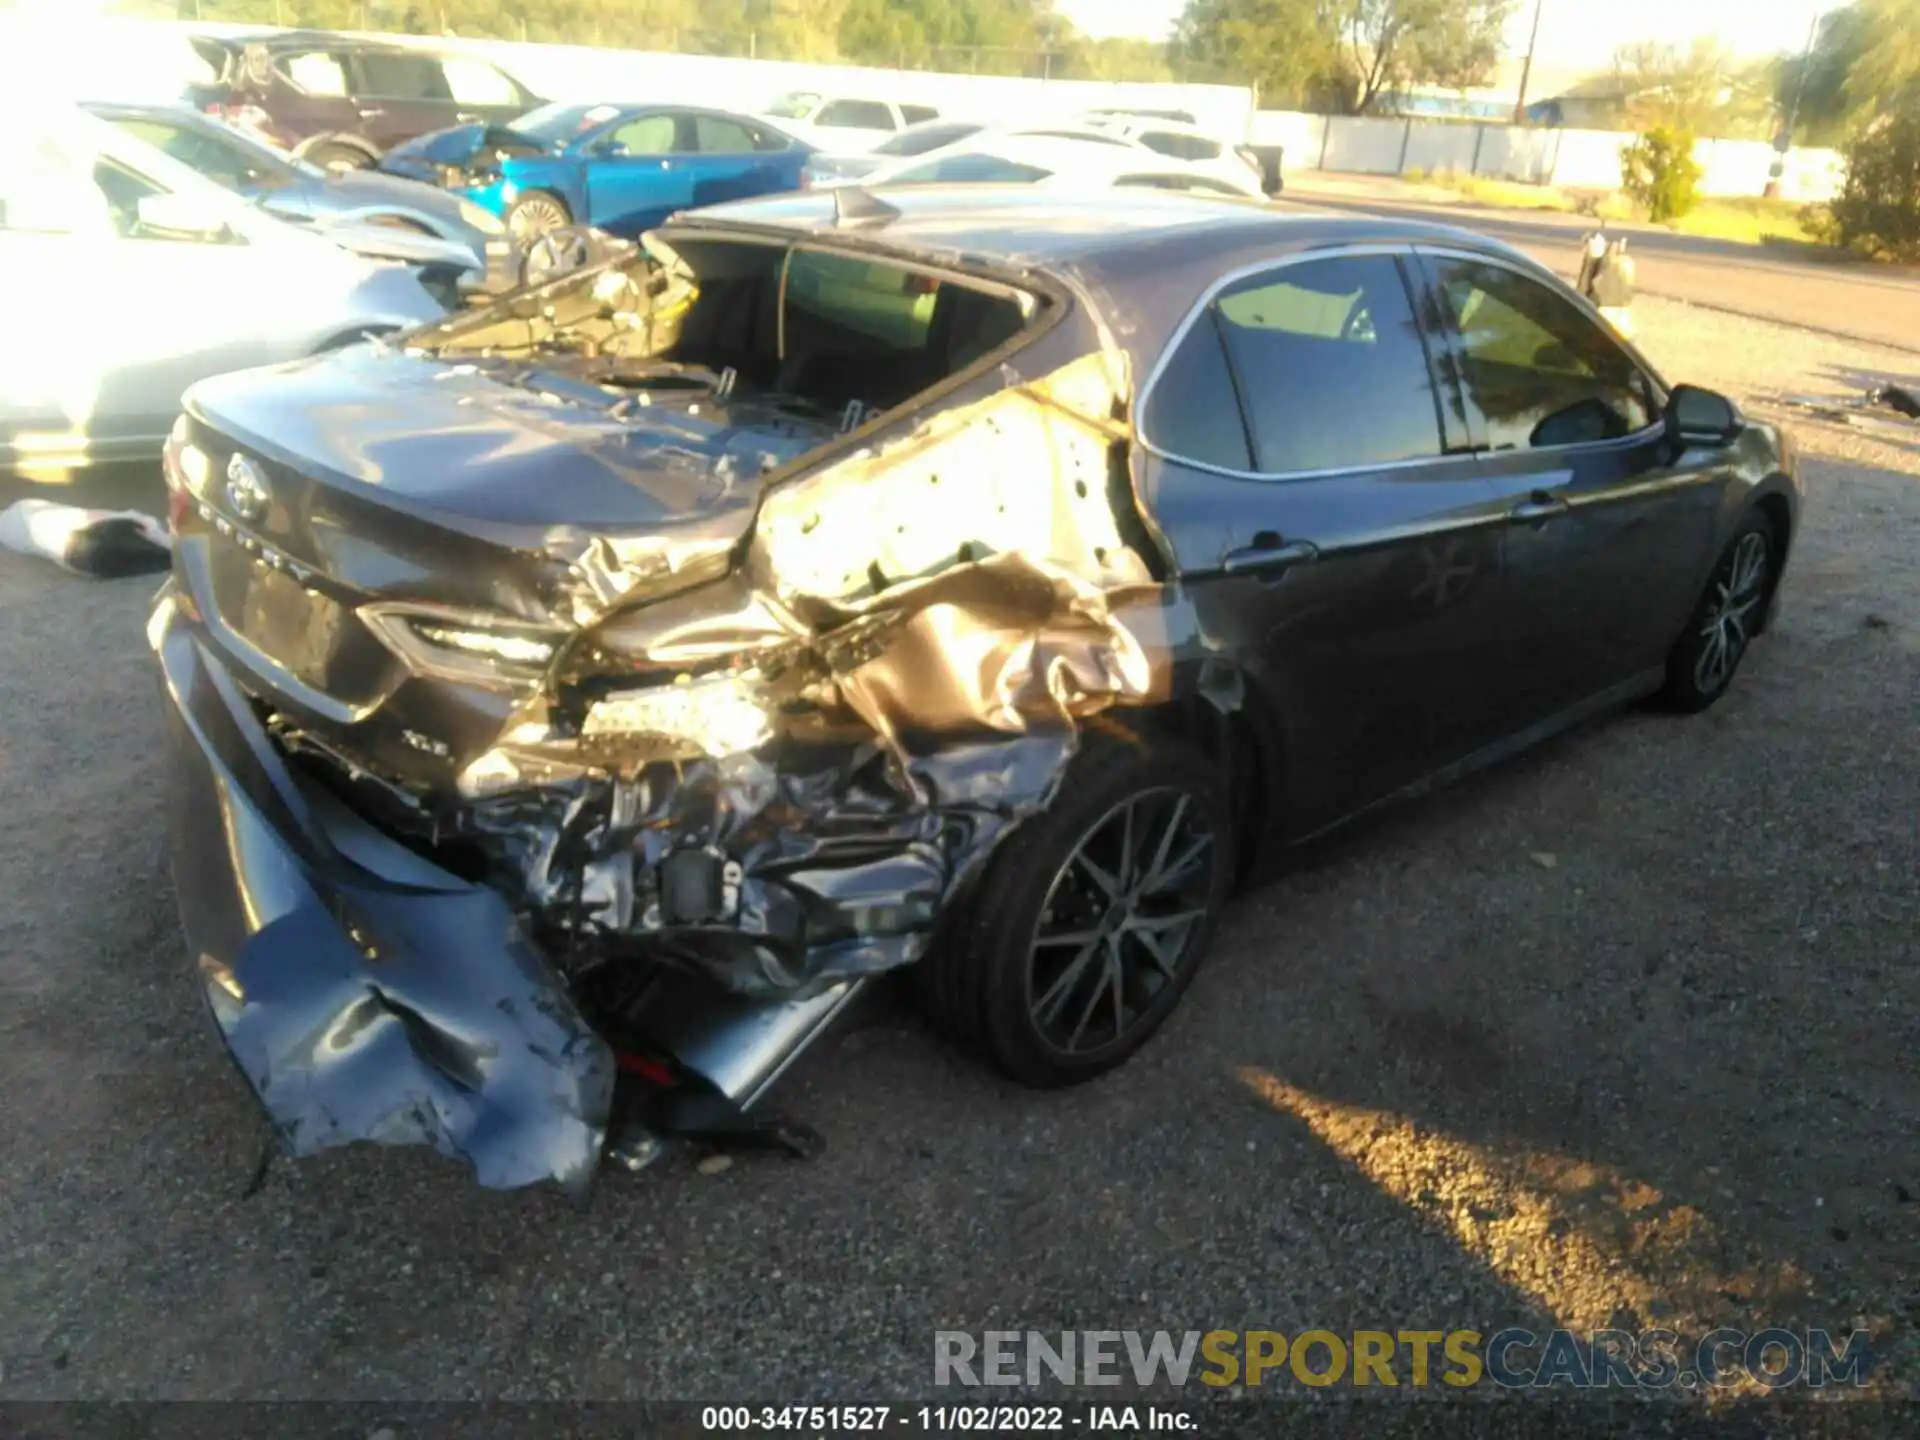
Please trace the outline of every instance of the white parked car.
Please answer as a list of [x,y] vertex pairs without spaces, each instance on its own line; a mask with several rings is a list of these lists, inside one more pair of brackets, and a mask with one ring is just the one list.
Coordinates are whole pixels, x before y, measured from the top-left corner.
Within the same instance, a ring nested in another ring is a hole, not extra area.
[[354,224],[331,231],[304,230],[270,216],[134,137],[69,105],[41,105],[7,114],[8,145],[0,156],[0,300],[14,342],[0,350],[0,466],[57,467],[158,452],[179,411],[183,390],[208,375],[309,355],[379,332],[412,327],[446,313],[411,265],[364,257],[341,247],[361,240],[392,249]]
[[912,126],[940,118],[936,106],[863,97],[844,96],[812,91],[794,91],[779,97],[761,113],[784,131],[830,153],[855,153],[868,150]]
[[1088,124],[1153,152],[1236,182],[1244,175],[1250,175],[1254,183],[1264,189],[1264,171],[1259,156],[1248,147],[1230,145],[1194,126],[1132,113],[1096,113],[1088,117]]
[[803,183],[810,188],[827,188],[860,180],[874,171],[903,160],[958,145],[989,129],[984,123],[964,120],[936,119],[912,125],[867,150],[845,151],[820,151],[814,154],[803,170]]
[[1161,189],[1240,199],[1264,199],[1257,177],[1248,171],[1215,173],[1210,168],[1186,164],[1129,144],[1103,144],[1057,133],[992,137],[951,147],[874,171],[859,182],[864,187],[940,183],[1026,184],[1049,190],[1076,191],[1129,187]]

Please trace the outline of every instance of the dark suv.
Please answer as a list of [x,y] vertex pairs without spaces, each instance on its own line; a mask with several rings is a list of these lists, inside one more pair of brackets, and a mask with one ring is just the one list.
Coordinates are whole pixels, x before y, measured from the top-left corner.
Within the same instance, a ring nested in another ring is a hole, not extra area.
[[200,39],[195,43],[220,77],[214,84],[196,88],[192,97],[204,110],[253,129],[315,163],[332,168],[371,166],[393,145],[434,130],[466,122],[504,123],[545,102],[491,62],[474,56],[356,39],[323,32],[293,31],[258,38]]

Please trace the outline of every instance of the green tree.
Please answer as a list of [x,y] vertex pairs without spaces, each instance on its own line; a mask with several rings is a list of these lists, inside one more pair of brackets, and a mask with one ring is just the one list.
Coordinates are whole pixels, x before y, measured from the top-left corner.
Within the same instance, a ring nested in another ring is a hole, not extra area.
[[1354,112],[1369,113],[1383,97],[1422,83],[1461,89],[1483,81],[1498,59],[1511,0],[1332,0],[1332,14],[1346,59],[1355,78]]
[[1642,42],[1616,50],[1609,75],[1596,82],[1619,101],[1619,127],[1641,131],[1656,126],[1725,138],[1772,138],[1776,113],[1777,62],[1744,62],[1711,39],[1700,39],[1686,49],[1660,42]]
[[1693,157],[1693,136],[1687,131],[1655,126],[1621,150],[1623,190],[1648,211],[1649,219],[1660,224],[1689,214],[1697,202],[1697,187],[1703,171]]
[[1342,104],[1349,86],[1342,62],[1338,36],[1326,0],[1188,0],[1169,48],[1172,67],[1181,78],[1256,86],[1263,106],[1328,108]]
[[1911,105],[1864,128],[1847,147],[1847,174],[1841,194],[1829,206],[1839,243],[1866,253],[1907,262],[1920,261],[1920,106]]

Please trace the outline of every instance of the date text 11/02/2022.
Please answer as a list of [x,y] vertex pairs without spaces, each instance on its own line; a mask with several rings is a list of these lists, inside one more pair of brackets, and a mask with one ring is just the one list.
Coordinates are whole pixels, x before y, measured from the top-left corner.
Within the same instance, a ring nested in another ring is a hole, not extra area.
[[757,1432],[840,1433],[903,1431],[911,1433],[1102,1432],[1188,1432],[1197,1428],[1196,1417],[1176,1408],[1142,1405],[960,1405],[932,1406],[845,1405],[841,1406],[709,1406],[701,1411],[701,1430],[712,1432]]

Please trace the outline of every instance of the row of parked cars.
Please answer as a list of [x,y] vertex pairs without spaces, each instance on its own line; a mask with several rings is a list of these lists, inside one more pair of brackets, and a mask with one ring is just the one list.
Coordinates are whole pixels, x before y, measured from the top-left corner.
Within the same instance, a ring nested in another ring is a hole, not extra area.
[[[119,344],[84,344],[9,381],[0,397],[0,459],[59,465],[157,447],[184,386],[200,376],[304,354],[366,334],[405,328],[604,248],[607,237],[633,238],[678,212],[780,192],[833,187],[988,182],[1056,189],[1145,188],[1257,199],[1264,189],[1257,159],[1201,132],[1183,112],[1095,111],[1064,121],[999,126],[939,115],[931,106],[806,92],[785,95],[754,115],[689,105],[549,102],[486,59],[310,31],[191,40],[204,69],[174,102],[96,100],[22,115],[22,127],[45,137],[35,161],[0,180],[1,232],[15,274],[60,264],[66,243],[83,240],[112,284]],[[203,286],[217,286],[225,302],[205,304]]]

